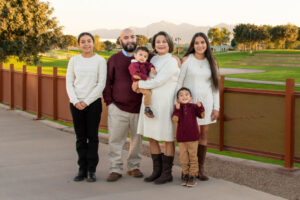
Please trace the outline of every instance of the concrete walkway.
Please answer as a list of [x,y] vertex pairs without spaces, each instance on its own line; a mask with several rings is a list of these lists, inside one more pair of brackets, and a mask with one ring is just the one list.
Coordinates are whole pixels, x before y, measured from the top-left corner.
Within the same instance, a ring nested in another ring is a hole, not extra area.
[[[100,162],[97,169],[97,174],[98,179],[96,183],[81,182],[79,183],[71,181],[77,171],[75,145],[75,136],[71,134],[49,127],[40,121],[33,120],[20,115],[14,111],[9,111],[0,106],[0,200],[102,200],[106,199],[113,200],[130,200],[141,199],[146,200],[151,199],[184,199],[231,200],[279,200],[284,199],[269,194],[236,184],[222,180],[213,178],[206,182],[199,182],[195,188],[189,188],[180,186],[180,175],[181,171],[179,166],[174,166],[173,170],[174,182],[160,186],[150,183],[146,183],[141,179],[131,177],[124,174],[122,178],[117,182],[111,183],[106,182],[105,179],[109,172],[108,145],[100,143],[100,148],[99,148]],[[141,168],[145,175],[151,174],[151,159],[147,157],[143,157]]]

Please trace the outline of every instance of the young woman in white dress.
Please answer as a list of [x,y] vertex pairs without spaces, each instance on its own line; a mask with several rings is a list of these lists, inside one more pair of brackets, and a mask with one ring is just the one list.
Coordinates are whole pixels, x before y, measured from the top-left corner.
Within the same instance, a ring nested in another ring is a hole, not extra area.
[[208,177],[204,175],[204,170],[203,168],[206,154],[207,144],[207,135],[209,124],[215,123],[219,115],[219,76],[217,63],[211,51],[209,42],[207,36],[203,33],[200,32],[195,34],[192,39],[189,47],[184,57],[178,82],[177,90],[184,86],[190,89],[194,98],[193,99],[195,102],[198,98],[203,104],[205,109],[205,116],[203,119],[197,118],[200,132],[200,136],[198,148],[199,177],[199,179],[203,181],[208,180]]
[[[174,104],[175,92],[180,71],[178,65],[176,58],[172,56],[171,52],[173,51],[173,42],[169,35],[165,32],[160,32],[153,36],[152,46],[157,55],[152,58],[151,62],[155,67],[157,74],[152,80],[141,80],[133,84],[133,89],[139,88],[152,90],[151,107],[155,117],[153,118],[149,118],[144,115],[144,105],[142,102],[138,125],[138,133],[149,139],[151,152],[153,163],[153,171],[152,175],[144,179],[147,183],[153,181],[157,184],[161,184],[172,181],[172,169],[175,149],[174,144],[174,136],[173,125],[171,118]],[[159,141],[165,141],[165,150],[164,155],[161,151]]]

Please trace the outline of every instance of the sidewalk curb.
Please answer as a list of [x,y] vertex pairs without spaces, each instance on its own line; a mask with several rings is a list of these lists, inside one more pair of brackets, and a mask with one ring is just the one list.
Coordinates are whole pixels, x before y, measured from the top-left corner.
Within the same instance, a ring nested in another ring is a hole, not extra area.
[[[206,175],[216,178],[221,179],[250,187],[255,189],[286,198],[295,200],[300,199],[300,170],[293,172],[287,172],[279,170],[280,166],[237,158],[207,153],[207,156],[205,166]],[[74,134],[74,130],[73,127],[69,127],[49,120],[37,120],[37,122],[43,123],[47,126],[57,129],[61,131]],[[36,119],[36,116],[19,110],[10,110],[25,118],[32,119]],[[146,156],[150,157],[149,143],[143,140],[142,147],[142,154]],[[101,143],[108,144],[108,134],[106,134],[99,132],[99,140]],[[176,147],[176,153],[174,163],[176,165],[180,165],[178,150]],[[128,137],[123,149],[125,150],[129,150],[129,145],[130,141]],[[0,108],[9,110],[9,106],[0,104]]]

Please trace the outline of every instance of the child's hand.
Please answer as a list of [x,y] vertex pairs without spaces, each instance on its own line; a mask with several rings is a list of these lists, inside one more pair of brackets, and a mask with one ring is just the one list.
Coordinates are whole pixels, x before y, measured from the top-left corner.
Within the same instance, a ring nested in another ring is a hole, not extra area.
[[157,71],[152,67],[150,72],[154,74],[155,75],[157,75]]
[[180,109],[180,105],[177,100],[175,104],[176,109]]
[[174,122],[178,122],[179,119],[178,116],[174,115],[172,118],[173,123]]
[[197,102],[196,103],[199,108],[200,106],[201,108],[202,104],[197,97]]

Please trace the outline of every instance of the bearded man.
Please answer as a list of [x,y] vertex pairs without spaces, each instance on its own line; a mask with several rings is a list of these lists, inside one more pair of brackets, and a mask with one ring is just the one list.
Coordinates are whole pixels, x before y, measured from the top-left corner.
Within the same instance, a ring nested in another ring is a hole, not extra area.
[[[111,162],[110,173],[106,180],[110,182],[116,181],[122,177],[123,168],[122,151],[124,145],[129,132],[130,130],[130,146],[127,159],[127,174],[134,177],[143,177],[143,173],[139,170],[141,159],[140,153],[142,140],[142,136],[137,134],[137,127],[141,102],[142,102],[142,94],[136,93],[131,89],[132,81],[128,68],[134,55],[137,44],[137,38],[133,31],[133,30],[127,28],[122,31],[119,41],[122,47],[121,51],[111,56],[108,61],[107,66],[107,80],[105,89],[103,93],[104,100],[108,108],[108,121],[109,143],[109,157]],[[148,62],[153,56],[153,54],[149,55]]]

